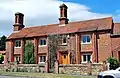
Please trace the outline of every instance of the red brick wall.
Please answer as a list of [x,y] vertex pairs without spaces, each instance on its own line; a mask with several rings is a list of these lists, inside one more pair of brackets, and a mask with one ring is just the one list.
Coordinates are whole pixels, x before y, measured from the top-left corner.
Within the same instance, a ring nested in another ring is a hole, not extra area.
[[119,38],[114,38],[110,39],[112,40],[112,48],[113,56],[118,59],[119,58],[118,53],[120,50],[120,45],[119,41],[120,43],[120,38],[118,37]]
[[69,47],[70,45],[70,49],[75,51],[75,36],[71,36],[69,40],[70,44]]
[[38,53],[47,53],[48,51],[48,47],[46,46],[39,46],[38,49]]
[[10,57],[11,49],[11,43],[12,42],[8,41],[6,43],[6,52],[10,53],[7,55],[6,55],[8,58],[8,60],[6,59],[8,61],[10,61],[11,55]]
[[92,46],[93,48],[92,44],[93,43],[89,44],[81,44],[81,52],[93,51],[92,50]]
[[14,47],[14,54],[21,54],[21,47],[19,48]]
[[110,55],[111,57],[111,41],[110,34],[108,33],[100,34],[99,32],[98,43],[98,61],[101,62],[105,61]]

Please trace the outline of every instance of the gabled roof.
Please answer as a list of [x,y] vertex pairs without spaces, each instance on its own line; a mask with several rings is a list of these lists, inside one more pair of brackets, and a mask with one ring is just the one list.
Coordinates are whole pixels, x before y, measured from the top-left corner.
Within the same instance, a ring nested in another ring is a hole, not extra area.
[[108,18],[104,18],[89,20],[84,21],[70,22],[64,26],[59,26],[59,24],[55,24],[40,26],[25,28],[24,27],[21,31],[12,33],[8,38],[9,39],[22,38],[33,37],[42,36],[50,34],[60,34],[71,33],[80,32],[93,31],[97,29],[98,30],[106,30],[111,29],[112,23],[112,17],[106,17]]

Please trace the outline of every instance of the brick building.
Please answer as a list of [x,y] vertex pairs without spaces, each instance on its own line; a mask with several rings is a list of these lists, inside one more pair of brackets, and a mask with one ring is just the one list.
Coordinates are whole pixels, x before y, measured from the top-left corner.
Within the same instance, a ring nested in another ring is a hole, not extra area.
[[6,61],[8,61],[13,62],[17,60],[21,62],[19,63],[23,63],[24,55],[23,57],[25,43],[29,42],[29,41],[33,42],[34,46],[34,53],[35,63],[42,63],[48,60],[48,55],[49,57],[48,50],[48,37],[47,39],[48,34],[61,34],[65,36],[62,40],[61,43],[60,47],[61,47],[58,53],[58,59],[60,64],[70,64],[71,62],[71,56],[70,58],[71,53],[74,54],[75,62],[77,64],[81,63],[85,63],[89,61],[93,62],[101,62],[105,61],[107,57],[112,56],[116,58],[120,61],[120,38],[120,24],[118,23],[113,23],[113,21],[112,17],[102,18],[83,21],[69,22],[68,18],[67,17],[67,11],[68,7],[64,4],[63,4],[61,5],[60,6],[60,14],[59,23],[57,24],[52,24],[48,25],[25,28],[25,26],[23,22],[24,15],[23,14],[18,12],[18,13],[15,14],[15,23],[13,26],[13,33],[7,38],[6,47]]

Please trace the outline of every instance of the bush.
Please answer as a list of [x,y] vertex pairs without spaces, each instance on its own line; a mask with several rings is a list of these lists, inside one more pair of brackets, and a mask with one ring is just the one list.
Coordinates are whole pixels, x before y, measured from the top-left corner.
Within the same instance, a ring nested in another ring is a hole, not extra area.
[[0,63],[1,65],[4,60],[4,57],[1,53],[0,56]]
[[109,64],[110,62],[110,70],[113,69],[114,70],[119,67],[119,64],[117,59],[113,57],[109,57],[107,60]]

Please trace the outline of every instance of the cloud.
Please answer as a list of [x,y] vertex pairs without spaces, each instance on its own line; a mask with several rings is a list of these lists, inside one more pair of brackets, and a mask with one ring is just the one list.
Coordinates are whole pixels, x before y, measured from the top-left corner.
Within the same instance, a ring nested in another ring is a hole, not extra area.
[[[12,31],[12,27],[14,26],[12,26],[14,22],[14,15],[16,12],[20,12],[24,13],[25,17],[25,23],[26,27],[33,26],[55,23],[58,23],[59,13],[59,5],[63,3],[62,1],[54,0],[6,0],[4,1],[0,1],[0,22],[1,20],[0,25],[2,26],[0,30],[0,35],[3,34],[7,35],[11,33]],[[70,21],[74,21],[83,20],[99,18],[103,17],[112,16],[112,14],[103,14],[92,12],[90,10],[91,8],[84,5],[70,2],[64,2],[68,7],[68,17]]]
[[114,15],[113,20],[116,22],[120,22],[120,14],[119,14],[115,16]]

